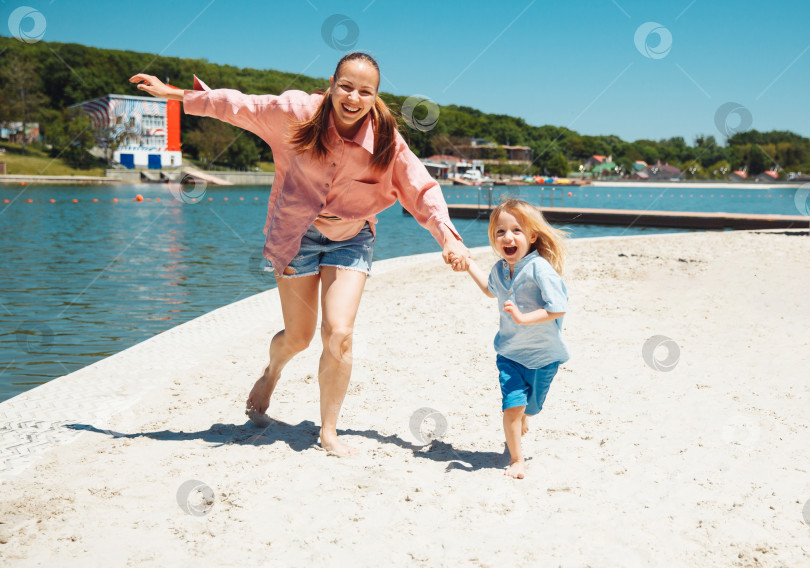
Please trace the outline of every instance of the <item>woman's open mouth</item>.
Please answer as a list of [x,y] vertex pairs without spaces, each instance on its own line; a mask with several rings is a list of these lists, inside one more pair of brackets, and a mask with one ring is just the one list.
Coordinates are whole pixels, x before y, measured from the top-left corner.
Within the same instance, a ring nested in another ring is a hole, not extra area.
[[504,253],[508,256],[510,256],[516,254],[517,250],[517,246],[504,246],[503,249]]
[[354,114],[359,112],[361,108],[357,107],[347,106],[346,104],[342,104],[342,107],[344,111],[350,114]]

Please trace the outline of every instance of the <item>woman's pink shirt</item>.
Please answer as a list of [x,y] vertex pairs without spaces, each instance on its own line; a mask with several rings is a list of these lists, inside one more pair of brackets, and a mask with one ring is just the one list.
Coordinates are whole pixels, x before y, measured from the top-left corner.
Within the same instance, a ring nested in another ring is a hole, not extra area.
[[461,240],[451,221],[441,189],[409,147],[400,134],[396,133],[395,157],[389,166],[381,171],[370,168],[374,147],[374,136],[371,117],[367,117],[353,140],[346,140],[339,135],[330,114],[327,147],[329,152],[323,160],[315,159],[310,151],[298,155],[289,142],[294,124],[311,118],[324,96],[292,90],[278,95],[247,95],[232,89],[211,90],[195,76],[194,90],[184,90],[183,103],[185,114],[217,118],[256,134],[272,148],[275,165],[275,177],[269,199],[267,218],[264,229],[266,236],[264,255],[277,271],[283,271],[298,251],[301,238],[320,214],[339,217],[340,221],[319,222],[315,224],[329,239],[342,240],[355,235],[367,221],[375,232],[376,214],[398,201],[443,246],[445,225]]

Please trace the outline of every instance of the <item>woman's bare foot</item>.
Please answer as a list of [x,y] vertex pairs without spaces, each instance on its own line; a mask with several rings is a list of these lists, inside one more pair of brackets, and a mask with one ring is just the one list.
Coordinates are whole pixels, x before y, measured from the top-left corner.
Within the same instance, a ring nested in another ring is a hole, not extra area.
[[529,430],[529,428],[528,415],[524,414],[522,418],[522,420],[521,435],[525,435]]
[[512,478],[517,479],[524,479],[526,470],[525,463],[522,459],[511,463],[507,469],[505,470],[504,474]]
[[255,383],[248,397],[246,405],[246,411],[250,417],[251,412],[260,415],[264,414],[268,408],[271,396],[280,376],[274,376],[269,375],[269,364],[263,374]]
[[324,450],[330,455],[341,457],[353,457],[359,455],[359,450],[340,441],[336,434],[334,435],[325,434],[321,430],[320,437],[320,449]]

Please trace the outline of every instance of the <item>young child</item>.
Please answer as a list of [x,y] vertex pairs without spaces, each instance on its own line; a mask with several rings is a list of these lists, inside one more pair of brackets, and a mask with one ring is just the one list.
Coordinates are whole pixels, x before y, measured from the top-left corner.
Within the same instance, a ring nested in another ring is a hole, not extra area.
[[567,308],[567,292],[561,276],[565,252],[565,233],[550,226],[537,208],[524,201],[509,199],[500,204],[491,214],[488,232],[491,246],[502,259],[494,265],[488,276],[469,258],[467,271],[483,292],[499,301],[500,329],[494,341],[501,388],[504,432],[511,459],[505,475],[522,480],[526,470],[521,447],[521,436],[528,431],[528,417],[540,413],[552,380],[560,365],[569,359],[569,352],[561,337],[562,320]]

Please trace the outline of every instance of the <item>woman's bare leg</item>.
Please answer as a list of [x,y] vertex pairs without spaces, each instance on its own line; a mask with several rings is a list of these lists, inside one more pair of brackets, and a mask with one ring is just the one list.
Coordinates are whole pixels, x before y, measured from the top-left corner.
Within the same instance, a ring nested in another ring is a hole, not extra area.
[[321,418],[320,438],[322,447],[338,455],[353,455],[357,453],[356,449],[346,445],[338,440],[336,428],[341,406],[348,388],[352,366],[352,338],[354,323],[367,276],[363,272],[326,266],[321,269],[322,289],[321,293],[322,315],[321,333],[324,347],[319,366],[319,375]]
[[293,278],[277,278],[277,283],[285,328],[273,337],[270,344],[270,360],[262,375],[255,383],[248,397],[247,405],[260,414],[267,410],[272,393],[280,377],[281,371],[294,355],[302,351],[308,346],[315,334],[318,311],[318,290],[321,276],[316,275]]

